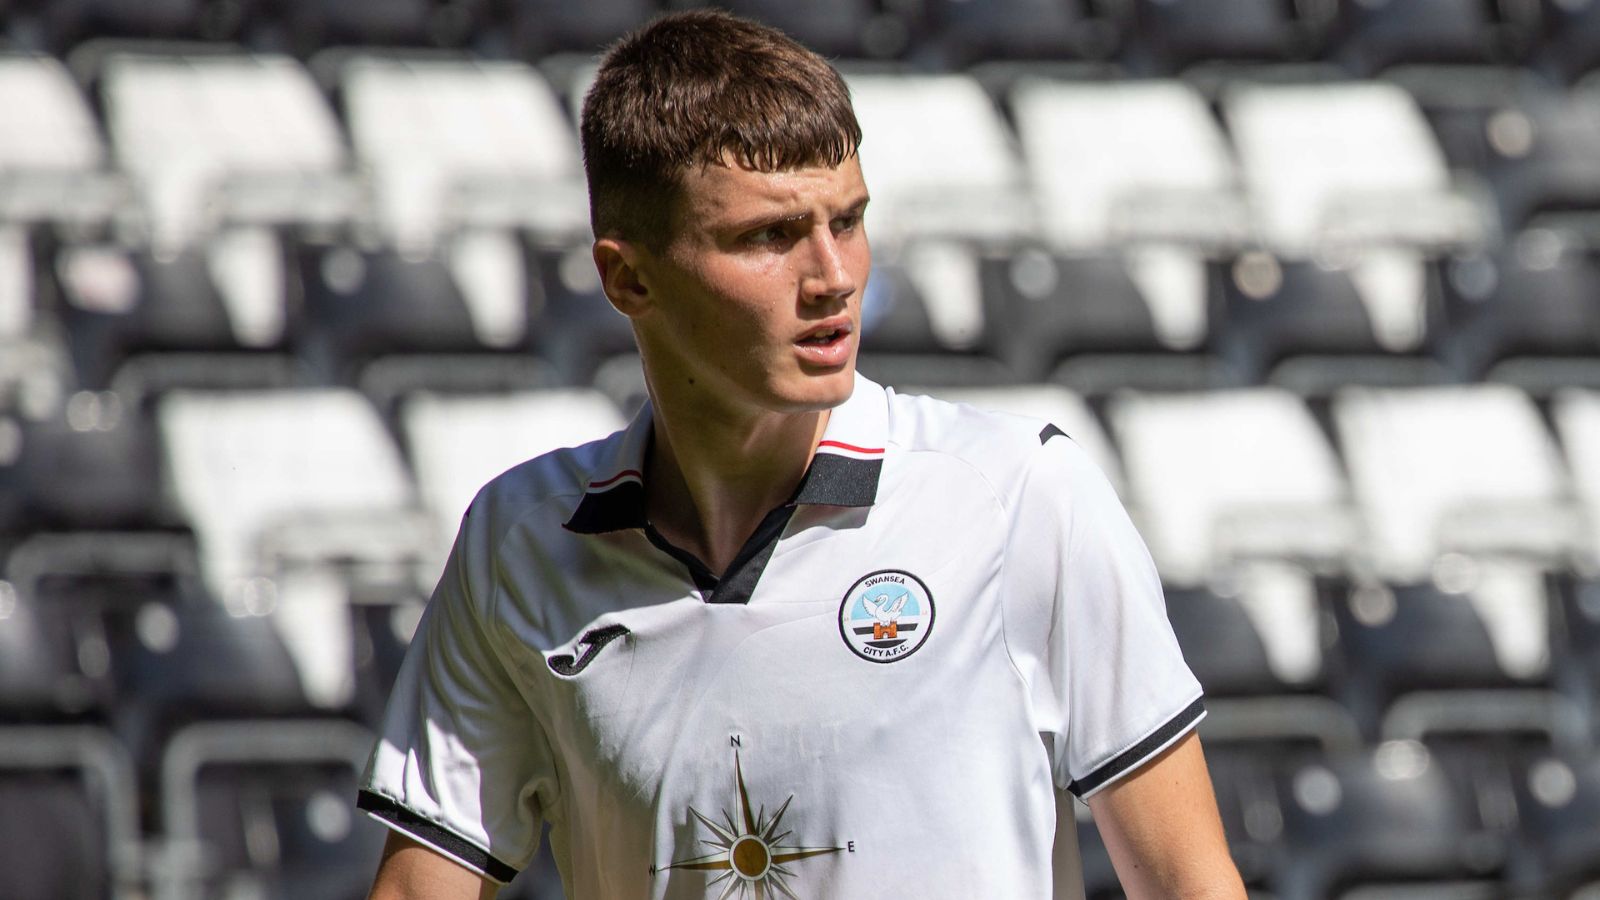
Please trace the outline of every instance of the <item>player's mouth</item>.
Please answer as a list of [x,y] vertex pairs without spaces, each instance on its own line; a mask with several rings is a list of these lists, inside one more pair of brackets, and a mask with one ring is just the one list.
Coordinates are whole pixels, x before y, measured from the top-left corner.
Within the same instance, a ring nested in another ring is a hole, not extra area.
[[850,358],[853,324],[848,318],[840,317],[824,321],[803,334],[795,343],[802,359],[815,365],[832,367],[845,365]]

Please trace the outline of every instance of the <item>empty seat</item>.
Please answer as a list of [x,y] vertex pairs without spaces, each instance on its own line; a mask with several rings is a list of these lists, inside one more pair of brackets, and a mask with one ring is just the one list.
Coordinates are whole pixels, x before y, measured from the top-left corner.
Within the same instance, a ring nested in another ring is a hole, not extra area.
[[1565,380],[1564,366],[1600,359],[1600,263],[1592,256],[1566,244],[1555,232],[1539,229],[1518,235],[1500,252],[1455,258],[1443,263],[1440,301],[1428,327],[1429,342],[1434,352],[1460,380],[1475,380],[1489,376],[1518,383],[1532,390],[1546,391]]
[[[1592,211],[1600,206],[1600,101],[1591,89],[1558,90],[1523,72],[1493,70],[1476,76],[1448,70],[1436,73],[1422,72],[1408,76],[1404,83],[1428,115],[1452,166],[1478,174],[1489,190],[1505,233],[1512,234],[1571,212]],[[1578,228],[1589,227],[1579,218]]]
[[465,28],[449,28],[449,18],[436,16],[437,8],[426,0],[383,0],[357,4],[343,3],[336,0],[297,0],[281,7],[282,24],[290,37],[292,47],[297,53],[308,54],[319,47],[366,46],[427,46],[450,43],[464,35]]
[[1600,9],[1593,4],[1546,3],[1541,5],[1545,18],[1545,31],[1535,52],[1534,63],[1560,83],[1577,82],[1600,62]]
[[108,130],[122,167],[135,179],[156,248],[169,253],[222,225],[246,223],[335,223],[349,220],[357,200],[347,152],[331,109],[306,70],[292,58],[270,55],[160,55],[155,53],[115,52],[101,60],[99,74]]
[[1299,85],[1238,85],[1223,94],[1223,110],[1263,234],[1270,247],[1292,256],[1305,256],[1323,244],[1345,242],[1451,243],[1482,229],[1455,196],[1443,154],[1416,102],[1400,88],[1390,84],[1351,82]]
[[40,5],[40,17],[37,24],[52,51],[64,54],[76,44],[98,37],[127,38],[187,39],[200,38],[205,30],[204,4],[199,0],[156,0],[150,3],[139,0],[67,0]]
[[1463,557],[1435,581],[1397,584],[1331,582],[1324,585],[1324,601],[1339,635],[1329,662],[1334,694],[1349,708],[1368,734],[1400,734],[1442,727],[1463,718],[1481,721],[1488,727],[1508,704],[1521,708],[1512,718],[1519,727],[1531,722],[1552,730],[1564,729],[1565,709],[1555,697],[1539,698],[1515,688],[1544,688],[1552,682],[1549,600],[1538,572],[1473,563]]
[[1199,62],[1214,61],[1265,63],[1287,63],[1311,58],[1320,48],[1333,21],[1329,4],[1285,4],[1261,0],[1143,0],[1136,5],[1138,39],[1129,53],[1130,65],[1138,71],[1173,74]]
[[1240,559],[1337,560],[1346,555],[1354,542],[1348,488],[1332,447],[1302,401],[1283,390],[1266,389],[1169,395],[1130,395],[1113,399],[1108,414],[1120,445],[1133,499],[1144,517],[1143,532],[1165,580],[1189,586],[1207,581]]
[[1130,242],[1171,242],[1206,248],[1240,241],[1248,226],[1237,169],[1220,126],[1197,90],[1181,82],[1160,80],[1075,83],[1034,78],[1021,80],[1012,90],[1010,100],[1031,180],[1041,191],[1039,207],[1046,232],[1057,249],[1069,252],[1098,252]]
[[351,581],[393,581],[402,588],[422,574],[412,567],[430,554],[431,530],[417,507],[416,496],[399,453],[375,410],[354,390],[323,390],[232,392],[175,391],[160,399],[158,417],[172,493],[194,527],[205,584],[226,608],[236,611],[269,608],[272,626],[282,634],[309,698],[317,705],[337,708],[349,703],[353,692],[352,641],[347,605]]
[[1518,817],[1517,852],[1513,857],[1512,883],[1522,891],[1563,896],[1580,888],[1600,882],[1600,755],[1547,752],[1522,761],[1514,779]]
[[1013,381],[1000,361],[986,352],[989,336],[982,295],[981,263],[968,247],[957,242],[924,240],[876,254],[872,275],[861,296],[861,347],[857,365],[873,379],[889,385],[942,384],[992,384]]
[[1525,60],[1534,47],[1541,28],[1542,4],[1487,4],[1469,0],[1415,0],[1409,2],[1381,2],[1342,5],[1334,56],[1351,69],[1368,76],[1391,66],[1407,64],[1516,64]]
[[[200,245],[169,253],[100,243],[70,244],[57,248],[51,282],[61,300],[55,314],[64,329],[78,385],[98,391],[116,385],[128,363],[159,368],[174,356],[211,355],[218,366],[237,363],[232,354],[284,354],[288,335],[298,327],[297,315],[291,315],[282,246],[269,231],[235,230]],[[281,357],[275,365],[287,368],[289,363]]]
[[1031,231],[1035,213],[1026,192],[1026,176],[1000,113],[975,79],[965,75],[858,75],[847,77],[856,114],[862,128],[861,165],[872,185],[873,197],[867,215],[868,233],[884,246],[912,236],[935,236],[993,240],[1024,236]]
[[12,452],[0,467],[0,490],[15,507],[11,513],[26,530],[94,530],[163,527],[172,523],[172,517],[159,492],[160,455],[155,436],[145,411],[128,396],[108,391],[79,391],[52,403],[42,418],[18,417],[12,420]]
[[278,900],[309,896],[337,900],[366,896],[388,829],[358,813],[351,802],[372,737],[365,729],[339,721],[221,722],[193,726],[175,735],[164,751],[160,789],[162,828],[178,862],[158,875],[159,888],[187,895],[205,895],[232,890]]
[[1387,896],[1377,886],[1403,891],[1401,883],[1454,882],[1455,897],[1492,897],[1505,853],[1504,843],[1484,827],[1470,801],[1458,794],[1427,748],[1411,741],[1384,742],[1371,752],[1306,763],[1289,772],[1281,783],[1284,844],[1287,851],[1270,882],[1274,892],[1284,900],[1304,900],[1339,895],[1339,890],[1367,886],[1378,896]]
[[1403,385],[1444,381],[1446,371],[1423,353],[1428,335],[1424,311],[1437,291],[1419,259],[1403,251],[1368,253],[1344,265],[1298,260],[1250,250],[1234,258],[1210,263],[1209,348],[1240,382],[1279,384],[1304,395],[1322,396],[1346,384]]
[[[492,319],[482,329],[447,261],[439,258],[413,258],[391,250],[363,251],[351,246],[306,244],[296,253],[297,271],[304,298],[305,327],[297,339],[300,354],[329,380],[351,383],[368,363],[381,357],[402,354],[463,352],[520,347],[526,339],[522,290],[515,289],[508,322],[496,330]],[[512,275],[520,280],[520,266]]]
[[109,156],[89,105],[65,66],[50,57],[12,55],[0,57],[0,107],[8,110],[0,129],[0,214],[7,220],[94,221],[106,219],[120,198],[123,186],[108,170]]
[[947,68],[958,68],[982,61],[1019,60],[1104,59],[1120,46],[1127,23],[1120,17],[1107,14],[1091,3],[1074,0],[993,0],[981,4],[958,0],[937,0],[924,5],[923,21],[928,33],[919,41],[922,56],[933,56]]
[[92,643],[98,635],[83,613],[64,604],[42,604],[34,597],[24,597],[11,582],[0,581],[0,720],[8,723],[79,718],[108,706],[108,671],[104,666],[103,642],[97,646]]
[[1564,451],[1564,458],[1570,469],[1576,494],[1588,514],[1591,523],[1589,552],[1596,558],[1600,558],[1600,391],[1568,389],[1557,394],[1552,404],[1552,414]]
[[896,28],[894,20],[877,18],[876,5],[868,0],[819,0],[804,4],[785,3],[780,0],[719,0],[709,3],[699,0],[676,0],[668,5],[678,8],[716,6],[780,29],[814,51],[828,57],[892,57],[905,47],[907,36],[903,27]]
[[373,173],[377,222],[389,242],[411,254],[431,249],[440,236],[460,227],[525,227],[562,237],[588,234],[587,208],[576,136],[548,82],[535,70],[521,63],[418,58],[356,56],[344,64],[340,74],[341,92],[355,154]]
[[1507,385],[1484,385],[1407,389],[1349,389],[1334,397],[1333,416],[1368,537],[1367,553],[1380,576],[1403,584],[1430,578],[1437,558],[1450,551],[1496,555],[1511,554],[1546,561],[1563,561],[1583,535],[1573,517],[1567,476],[1554,441],[1529,396]]
[[[1049,377],[1085,394],[1102,395],[1121,387],[1172,389],[1221,384],[1226,377],[1205,355],[1189,352],[1205,324],[1180,321],[1177,336],[1157,318],[1156,304],[1121,256],[1112,255],[1058,255],[1040,247],[1025,247],[1012,254],[984,256],[980,261],[985,351],[1006,363],[1017,380],[1042,380]],[[1180,258],[1180,279],[1193,268]]]
[[7,896],[95,900],[138,892],[141,862],[139,844],[138,797],[127,760],[109,736],[93,728],[22,726],[0,728],[0,806],[9,812],[0,819],[0,863],[5,870],[4,888]]
[[522,58],[536,58],[559,52],[593,55],[618,38],[647,21],[660,10],[660,5],[652,0],[607,0],[575,6],[562,0],[514,0],[510,5],[510,30],[514,46],[520,49]]
[[637,351],[631,321],[614,308],[604,294],[588,242],[558,247],[530,247],[527,283],[528,330],[532,348],[551,363],[564,384],[588,384],[604,361],[618,357],[635,357]]
[[166,737],[195,721],[308,714],[318,709],[284,638],[274,622],[274,598],[265,589],[248,605],[230,611],[204,595],[156,593],[140,594],[131,590],[102,611],[104,638],[117,697],[111,718],[116,732],[146,776],[153,775]]

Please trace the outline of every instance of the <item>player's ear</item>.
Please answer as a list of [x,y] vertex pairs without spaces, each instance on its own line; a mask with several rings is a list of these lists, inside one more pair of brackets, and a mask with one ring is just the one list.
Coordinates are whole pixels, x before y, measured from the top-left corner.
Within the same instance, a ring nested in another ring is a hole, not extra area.
[[650,305],[651,295],[641,276],[640,268],[644,255],[641,248],[629,241],[613,237],[603,237],[595,241],[592,252],[604,292],[612,306],[623,314],[632,318],[642,315]]

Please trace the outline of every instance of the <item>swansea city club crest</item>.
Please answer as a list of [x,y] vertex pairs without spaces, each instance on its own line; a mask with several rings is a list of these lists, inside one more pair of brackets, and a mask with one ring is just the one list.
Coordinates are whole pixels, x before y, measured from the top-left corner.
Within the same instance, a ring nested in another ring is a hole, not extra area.
[[839,612],[840,632],[846,645],[857,655],[871,662],[890,663],[910,655],[926,642],[934,625],[935,609],[931,593],[919,578],[902,570],[885,569],[871,573],[856,581],[842,598]]

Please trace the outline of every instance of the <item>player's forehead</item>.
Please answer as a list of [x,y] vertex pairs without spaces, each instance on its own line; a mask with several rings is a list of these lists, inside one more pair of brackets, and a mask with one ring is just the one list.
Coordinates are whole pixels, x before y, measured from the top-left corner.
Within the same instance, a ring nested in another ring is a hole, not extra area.
[[853,154],[836,166],[809,165],[774,171],[761,171],[733,163],[690,166],[681,176],[678,205],[687,222],[713,227],[725,227],[762,218],[821,209],[831,213],[841,213],[867,200],[867,190],[858,160]]

